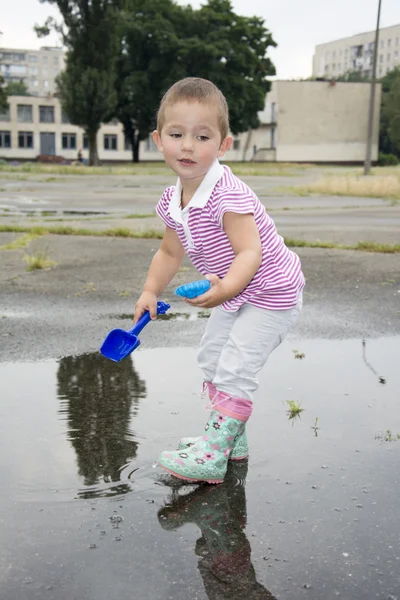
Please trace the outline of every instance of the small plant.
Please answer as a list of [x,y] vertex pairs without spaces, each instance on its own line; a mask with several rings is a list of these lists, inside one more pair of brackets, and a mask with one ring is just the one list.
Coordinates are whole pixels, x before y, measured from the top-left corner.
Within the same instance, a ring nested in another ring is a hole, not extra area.
[[301,352],[300,352],[297,350],[293,350],[295,360],[296,359],[301,359],[305,358],[305,354]]
[[40,270],[39,269],[43,270],[47,270],[51,268],[57,264],[56,261],[50,259],[48,255],[48,248],[38,251],[33,254],[28,254],[24,256],[24,260],[28,265],[26,271]]
[[118,295],[121,297],[129,297],[131,296],[131,292],[128,290],[123,290],[119,292],[118,291]]
[[316,416],[315,421],[311,428],[314,430],[315,436],[316,437],[318,437],[318,430],[320,429],[318,425],[319,418],[317,417]]
[[383,435],[378,433],[375,437],[375,439],[382,441],[388,442],[392,442],[399,441],[400,439],[400,433],[394,434],[392,432],[389,428]]
[[291,420],[299,418],[300,418],[301,414],[305,409],[303,409],[298,401],[292,400],[288,400],[290,401],[287,401],[288,408],[287,413],[290,421]]

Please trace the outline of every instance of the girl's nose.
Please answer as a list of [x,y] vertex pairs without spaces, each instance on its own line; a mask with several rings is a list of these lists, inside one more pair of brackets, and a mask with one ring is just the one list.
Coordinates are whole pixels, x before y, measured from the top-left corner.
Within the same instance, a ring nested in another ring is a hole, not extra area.
[[181,138],[181,149],[187,151],[192,151],[194,146],[193,140],[191,136],[185,136]]

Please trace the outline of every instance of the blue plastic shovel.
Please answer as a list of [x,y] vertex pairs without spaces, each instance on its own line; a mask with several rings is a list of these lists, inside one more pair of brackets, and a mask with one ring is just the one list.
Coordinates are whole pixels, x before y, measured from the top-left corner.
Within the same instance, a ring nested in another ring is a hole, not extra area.
[[[142,330],[151,320],[149,311],[146,311],[131,330],[127,331],[119,328],[111,330],[106,337],[100,349],[101,354],[112,361],[119,362],[135,350],[140,344],[138,336]],[[170,307],[169,303],[161,302],[157,302],[157,315],[165,314]]]

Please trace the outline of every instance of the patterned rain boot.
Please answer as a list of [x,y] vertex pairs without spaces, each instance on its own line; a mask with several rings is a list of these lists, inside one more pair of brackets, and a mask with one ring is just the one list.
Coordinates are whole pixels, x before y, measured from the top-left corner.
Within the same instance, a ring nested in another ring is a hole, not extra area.
[[158,464],[175,477],[189,481],[197,482],[222,483],[224,479],[227,468],[228,459],[237,440],[244,432],[245,424],[251,413],[252,405],[251,401],[241,398],[234,397],[222,392],[217,392],[212,401],[213,409],[206,425],[204,435],[192,446],[183,451],[168,452],[162,452],[158,460]]
[[[233,461],[240,461],[248,459],[249,453],[248,443],[245,428],[243,434],[239,436],[232,449],[229,459]],[[178,450],[184,450],[196,444],[201,438],[202,437],[186,437],[181,439],[178,444]],[[203,382],[202,398],[208,389],[208,391],[211,402],[217,391],[215,385],[210,382]]]

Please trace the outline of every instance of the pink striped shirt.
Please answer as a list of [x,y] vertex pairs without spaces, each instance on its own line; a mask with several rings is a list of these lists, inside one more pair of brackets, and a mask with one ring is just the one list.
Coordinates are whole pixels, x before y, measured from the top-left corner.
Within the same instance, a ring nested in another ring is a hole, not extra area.
[[287,248],[282,237],[277,233],[276,226],[255,194],[247,185],[235,176],[227,166],[222,166],[216,159],[188,205],[181,210],[181,185],[179,179],[176,186],[168,187],[164,192],[156,208],[157,213],[166,225],[177,233],[187,254],[195,267],[202,275],[215,274],[222,278],[226,275],[235,257],[233,250],[223,227],[223,217],[226,212],[245,214],[253,214],[259,231],[262,247],[262,261],[258,270],[248,285],[235,297],[225,302],[222,306],[229,311],[236,311],[246,302],[260,308],[275,310],[286,310],[295,306],[300,292],[305,284],[299,257]]

